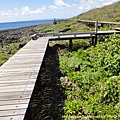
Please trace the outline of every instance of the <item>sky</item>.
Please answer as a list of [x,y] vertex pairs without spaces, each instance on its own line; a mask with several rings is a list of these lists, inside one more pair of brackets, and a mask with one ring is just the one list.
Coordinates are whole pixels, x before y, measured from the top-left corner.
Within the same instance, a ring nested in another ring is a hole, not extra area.
[[82,13],[90,10],[96,8],[102,7],[106,5],[112,4],[112,3],[120,1],[120,0],[2,0],[0,7],[0,22],[9,22],[20,21],[33,20],[50,19],[57,18],[55,19],[67,18],[71,18],[78,15]]

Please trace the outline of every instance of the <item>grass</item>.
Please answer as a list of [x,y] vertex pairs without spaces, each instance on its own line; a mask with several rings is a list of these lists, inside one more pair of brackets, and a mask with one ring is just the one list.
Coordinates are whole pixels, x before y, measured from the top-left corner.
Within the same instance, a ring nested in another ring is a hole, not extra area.
[[120,6],[120,2],[119,2],[106,6],[104,6],[104,7],[91,10],[83,14],[78,15],[77,17],[78,19],[93,20],[106,21],[110,21],[119,22],[120,20],[120,8],[119,10]]
[[28,39],[26,39],[26,41],[15,43],[7,44],[9,45],[0,46],[0,66],[3,64],[13,55],[20,49],[21,44],[29,42],[28,41]]

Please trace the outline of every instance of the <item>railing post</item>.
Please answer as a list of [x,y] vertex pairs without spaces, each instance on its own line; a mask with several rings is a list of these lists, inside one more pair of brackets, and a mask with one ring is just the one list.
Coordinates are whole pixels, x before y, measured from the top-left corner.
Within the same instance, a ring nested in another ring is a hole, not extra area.
[[95,36],[95,43],[94,43],[96,46],[97,42],[97,33]]
[[72,39],[70,39],[69,42],[69,50],[72,51]]
[[94,38],[91,38],[92,41],[92,45],[94,45]]
[[97,38],[98,26],[98,21],[96,21],[95,24],[95,46],[97,43]]
[[98,29],[98,21],[96,21],[95,24],[95,33],[97,33]]

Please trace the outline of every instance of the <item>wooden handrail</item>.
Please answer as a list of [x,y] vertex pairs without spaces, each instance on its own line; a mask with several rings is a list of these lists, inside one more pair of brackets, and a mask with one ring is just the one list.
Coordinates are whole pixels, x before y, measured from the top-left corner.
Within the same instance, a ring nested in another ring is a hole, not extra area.
[[52,32],[50,33],[38,33],[39,38],[40,37],[52,35],[53,37],[55,34],[59,34],[58,33]]
[[52,36],[62,36],[71,35],[75,35],[88,34],[95,34],[95,32],[77,32],[73,33],[65,33],[61,34],[57,33]]
[[[120,23],[120,22],[112,22],[102,21],[98,21],[98,24],[110,24],[119,25]],[[95,23],[97,21],[85,20],[78,20],[78,22],[86,22],[91,23]]]

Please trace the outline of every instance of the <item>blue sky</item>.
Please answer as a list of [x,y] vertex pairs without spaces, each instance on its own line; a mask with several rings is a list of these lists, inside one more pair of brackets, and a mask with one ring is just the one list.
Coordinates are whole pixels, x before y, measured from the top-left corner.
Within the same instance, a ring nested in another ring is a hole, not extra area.
[[78,15],[89,10],[111,4],[120,0],[2,0],[0,7],[0,22],[11,22],[16,21],[33,20],[47,19],[60,18],[70,18]]

